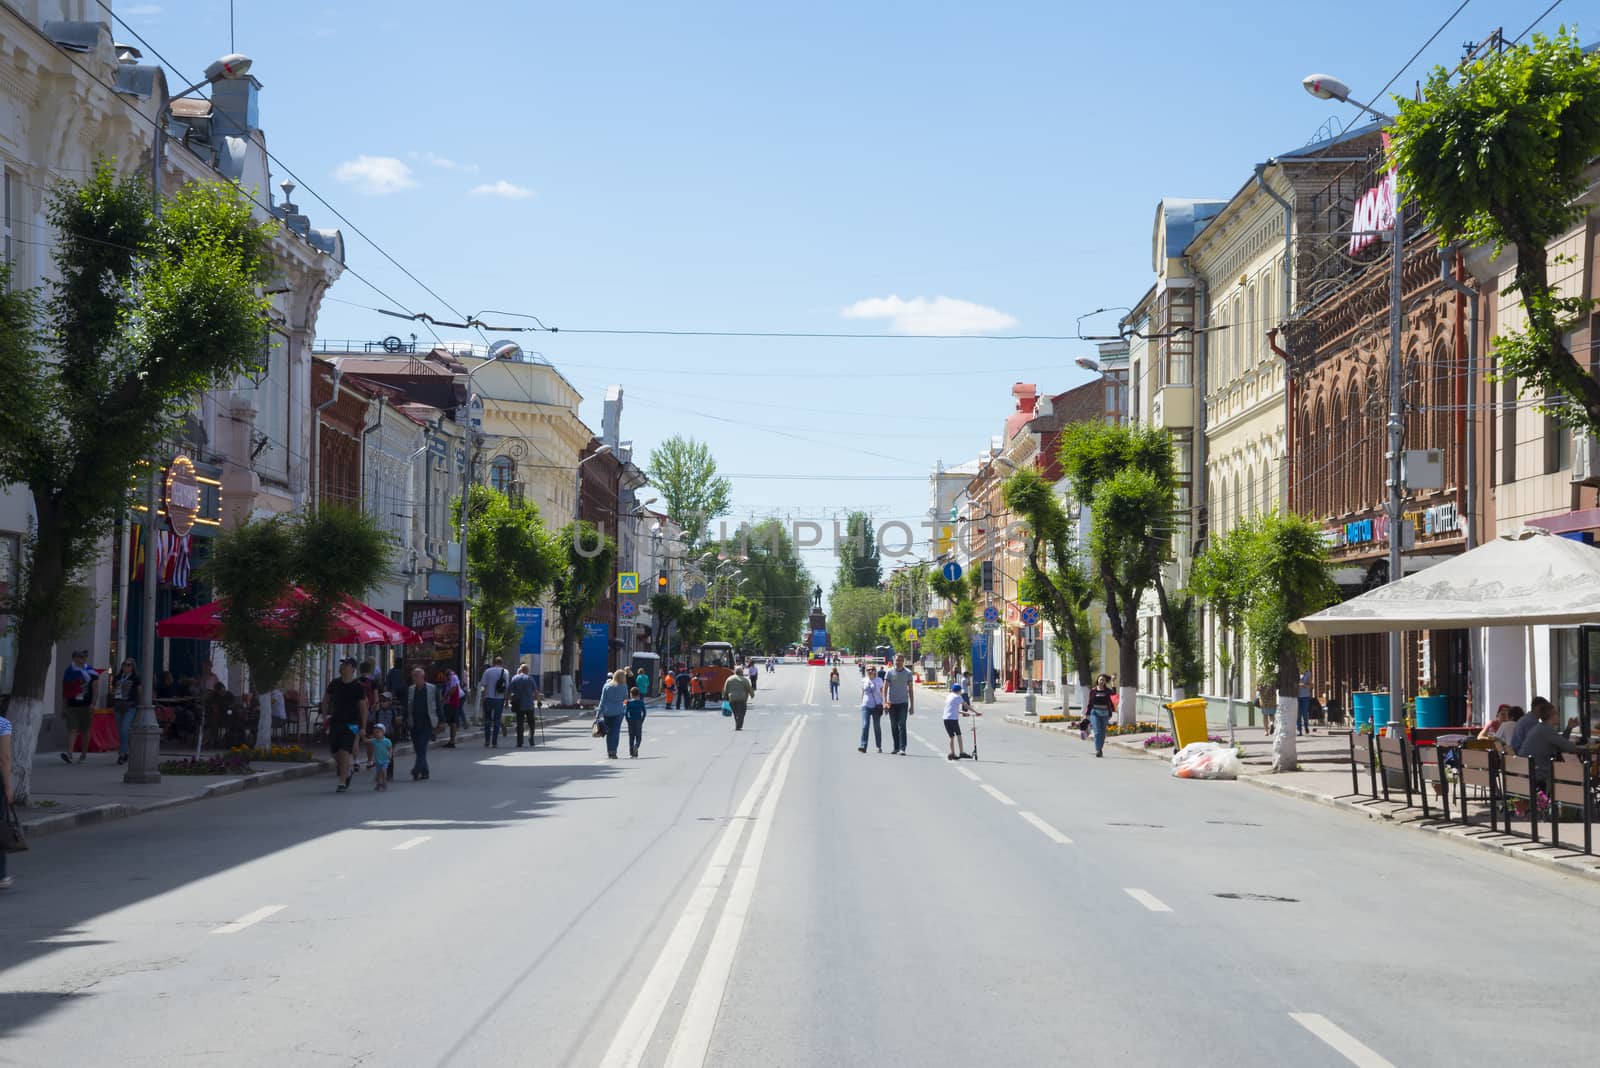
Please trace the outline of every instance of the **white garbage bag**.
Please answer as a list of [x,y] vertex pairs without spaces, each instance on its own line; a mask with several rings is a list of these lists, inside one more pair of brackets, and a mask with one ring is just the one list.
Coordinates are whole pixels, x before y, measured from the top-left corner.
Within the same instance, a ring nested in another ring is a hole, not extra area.
[[1235,749],[1225,744],[1207,741],[1191,743],[1172,755],[1172,773],[1173,777],[1203,779],[1236,779],[1242,771],[1242,763]]

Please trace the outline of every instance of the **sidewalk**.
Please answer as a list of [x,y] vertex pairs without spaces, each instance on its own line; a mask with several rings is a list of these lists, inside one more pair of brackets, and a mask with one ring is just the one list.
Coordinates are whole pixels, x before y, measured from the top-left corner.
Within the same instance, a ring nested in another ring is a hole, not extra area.
[[[254,774],[242,776],[164,775],[157,784],[124,784],[124,766],[117,765],[115,753],[91,753],[86,763],[63,764],[57,752],[41,752],[35,755],[31,774],[32,804],[21,812],[23,829],[32,838],[77,827],[154,812],[211,798],[316,775],[334,767],[325,745],[306,744],[315,761],[291,764],[256,761]],[[162,761],[194,757],[193,748],[162,749]],[[545,727],[567,722],[572,716],[559,712],[543,719]],[[482,737],[481,726],[458,732],[458,741]],[[405,741],[394,746],[395,759],[412,754],[412,744]],[[202,757],[216,756],[227,750],[203,750]]]
[[[1564,823],[1561,847],[1549,844],[1549,823],[1541,824],[1541,843],[1530,842],[1526,820],[1511,825],[1519,834],[1498,833],[1485,824],[1463,825],[1451,799],[1452,822],[1444,822],[1437,804],[1430,819],[1424,819],[1420,803],[1409,808],[1402,802],[1388,802],[1350,793],[1352,783],[1347,734],[1314,733],[1297,738],[1297,771],[1278,774],[1271,773],[1271,741],[1262,728],[1236,728],[1235,741],[1244,747],[1245,772],[1237,782],[1253,788],[1270,790],[1356,815],[1397,828],[1433,834],[1468,847],[1499,854],[1561,872],[1600,882],[1600,856],[1582,855],[1582,823]],[[1169,767],[1173,749],[1146,749],[1143,744],[1149,733],[1108,737],[1107,745],[1127,753],[1153,758]],[[1024,717],[1019,712],[1004,716],[1005,723],[1066,735],[1077,741],[1079,732],[1070,724],[1038,723],[1036,718]],[[1226,728],[1211,724],[1211,733],[1226,737]]]

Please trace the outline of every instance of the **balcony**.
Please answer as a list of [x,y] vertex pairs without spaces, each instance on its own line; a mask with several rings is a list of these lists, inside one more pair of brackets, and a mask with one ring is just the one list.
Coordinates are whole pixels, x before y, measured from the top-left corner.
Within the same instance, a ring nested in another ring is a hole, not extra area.
[[1168,429],[1191,429],[1194,425],[1194,387],[1190,385],[1170,384],[1157,388],[1152,399],[1151,418],[1153,426]]

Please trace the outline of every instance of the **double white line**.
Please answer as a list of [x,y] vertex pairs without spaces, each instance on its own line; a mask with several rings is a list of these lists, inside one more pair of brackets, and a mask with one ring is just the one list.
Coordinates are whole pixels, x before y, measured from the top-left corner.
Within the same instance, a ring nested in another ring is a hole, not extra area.
[[689,956],[726,878],[747,827],[755,823],[721,916],[715,928],[665,1063],[670,1066],[703,1065],[748,911],[769,834],[772,817],[807,717],[799,716],[790,721],[772,752],[768,755],[721,836],[707,866],[603,1058],[601,1068],[636,1068],[644,1056],[670,997],[688,963]]

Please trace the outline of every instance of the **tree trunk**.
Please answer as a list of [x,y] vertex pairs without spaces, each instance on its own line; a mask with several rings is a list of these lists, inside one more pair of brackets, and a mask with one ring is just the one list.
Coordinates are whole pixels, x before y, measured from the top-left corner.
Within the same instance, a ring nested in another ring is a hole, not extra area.
[[270,749],[272,742],[272,711],[274,690],[261,689],[257,694],[258,710],[258,722],[255,739],[255,747],[263,749]]
[[1119,656],[1119,667],[1118,671],[1119,693],[1118,721],[1121,726],[1131,727],[1137,724],[1138,637],[1136,630],[1127,630],[1118,644]]
[[1278,688],[1277,717],[1272,748],[1272,769],[1274,773],[1293,772],[1297,767],[1297,753],[1296,736],[1298,712],[1298,686],[1299,672],[1293,655],[1280,659],[1278,670]]
[[562,647],[560,664],[561,678],[560,682],[561,692],[560,699],[564,707],[576,707],[578,703],[578,695],[574,677],[574,670],[577,658],[579,643],[578,628],[581,624],[578,619],[562,616]]
[[1592,425],[1600,426],[1600,381],[1578,362],[1565,344],[1553,311],[1537,311],[1538,301],[1556,296],[1550,290],[1548,279],[1548,251],[1544,245],[1520,238],[1515,242],[1519,259],[1514,282],[1522,297],[1527,320],[1528,332],[1548,345],[1551,372],[1575,402],[1582,406]]
[[[30,777],[44,717],[54,705],[46,694],[57,635],[52,633],[51,614],[64,593],[68,571],[58,514],[47,498],[34,497],[37,521],[27,593],[16,621],[16,667],[7,715],[13,724],[13,791],[16,804],[26,805],[30,795]],[[35,605],[49,606],[40,611]]]

